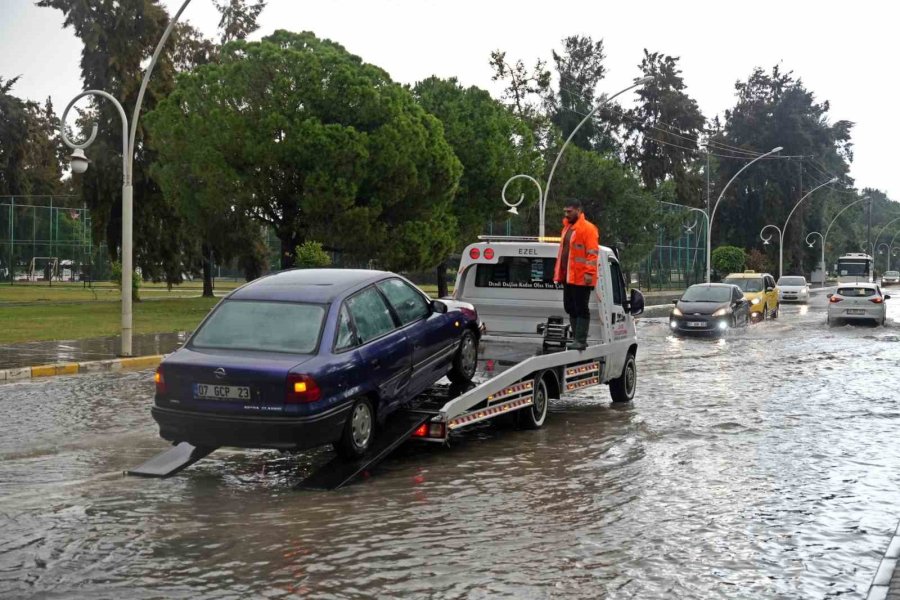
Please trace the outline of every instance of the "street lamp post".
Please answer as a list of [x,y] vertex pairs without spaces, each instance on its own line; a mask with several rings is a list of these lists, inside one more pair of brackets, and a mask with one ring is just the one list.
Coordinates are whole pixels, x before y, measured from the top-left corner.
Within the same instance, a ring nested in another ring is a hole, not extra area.
[[133,245],[132,241],[133,223],[133,163],[137,125],[143,98],[153,70],[163,47],[183,12],[191,0],[185,0],[169,23],[157,45],[144,74],[132,117],[130,132],[129,125],[123,106],[111,95],[103,90],[87,90],[76,96],[68,105],[62,115],[60,123],[60,131],[63,142],[74,151],[69,159],[73,173],[83,173],[88,169],[89,161],[83,152],[97,138],[98,126],[94,122],[91,134],[85,142],[75,143],[68,138],[66,130],[66,118],[69,111],[76,102],[83,97],[91,95],[102,97],[112,102],[115,106],[122,120],[123,168],[122,206],[121,293],[122,297],[121,318],[121,340],[120,355],[125,356],[132,356],[132,335],[133,331],[132,296]]
[[[762,235],[768,228],[773,228],[778,232],[779,240],[779,252],[781,257],[781,253],[783,241],[783,230],[777,226],[773,224],[766,224],[761,230],[759,235],[764,245],[768,245],[770,243],[772,236],[770,236],[767,238]],[[779,268],[779,280],[781,277],[780,266]]]
[[784,233],[791,218],[797,208],[806,198],[819,189],[826,186],[837,182],[838,178],[834,177],[828,181],[812,189],[799,199],[790,212],[783,226],[779,231],[780,232],[779,249],[779,280],[783,274],[783,255]]
[[[705,210],[698,208],[670,202],[664,201],[659,201],[659,203],[678,207],[686,209],[693,212],[698,212],[705,218],[706,222],[706,227],[707,237],[708,239],[710,234],[709,221],[709,215]],[[694,224],[690,226],[689,231],[696,224],[696,220]],[[690,245],[690,238],[688,238],[688,242]],[[696,252],[695,254],[695,261],[696,259]]]
[[[590,111],[578,124],[569,135],[560,149],[551,168],[545,188],[541,194],[541,185],[533,178],[524,174],[515,175],[508,180],[504,186],[504,192],[511,181],[517,178],[525,178],[535,183],[539,192],[539,238],[545,237],[545,208],[555,170],[564,151],[578,130],[601,108],[620,95],[630,90],[653,80],[654,76],[648,76],[637,80],[631,85],[606,98]],[[513,214],[519,214],[516,208],[524,199],[524,195],[520,197],[519,202],[512,204],[507,201],[504,193],[503,200]]]
[[824,236],[819,232],[810,232],[806,237],[806,242],[810,248],[814,248],[814,242],[810,242],[810,237],[815,235],[819,236],[821,243],[821,257],[820,264],[823,274],[823,279],[822,283],[824,287],[826,267],[825,262],[825,245]]
[[733,181],[745,170],[754,163],[770,155],[781,151],[783,148],[780,146],[772,149],[768,152],[757,157],[742,167],[726,184],[721,191],[715,203],[709,216],[709,234],[707,237],[707,249],[706,282],[710,283],[711,279],[711,228],[718,205],[722,199],[725,192]]
[[[900,221],[900,217],[897,217],[888,222],[880,229],[878,233],[875,237],[872,246],[873,250],[875,249],[882,234],[887,228],[887,227],[896,222]],[[874,251],[873,253],[873,259],[874,257]]]

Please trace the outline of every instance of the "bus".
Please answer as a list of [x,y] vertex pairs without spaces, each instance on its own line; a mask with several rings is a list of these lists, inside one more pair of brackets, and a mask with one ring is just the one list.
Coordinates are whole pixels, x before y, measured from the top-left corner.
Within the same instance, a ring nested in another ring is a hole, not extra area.
[[874,261],[871,255],[863,253],[849,253],[839,257],[837,264],[837,274],[839,283],[844,283],[865,282],[874,283]]

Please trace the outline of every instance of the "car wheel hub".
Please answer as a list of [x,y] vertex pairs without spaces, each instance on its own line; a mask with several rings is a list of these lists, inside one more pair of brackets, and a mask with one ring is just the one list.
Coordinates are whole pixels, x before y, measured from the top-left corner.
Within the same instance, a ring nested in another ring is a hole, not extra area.
[[372,416],[366,404],[360,403],[354,409],[351,419],[351,427],[353,442],[359,448],[365,447],[368,443],[372,428]]

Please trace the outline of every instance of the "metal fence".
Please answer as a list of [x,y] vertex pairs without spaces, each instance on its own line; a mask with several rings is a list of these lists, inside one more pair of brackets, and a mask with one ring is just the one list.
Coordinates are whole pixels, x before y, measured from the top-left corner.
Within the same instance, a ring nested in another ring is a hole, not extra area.
[[90,211],[73,196],[0,196],[0,280],[12,283],[19,281],[79,281],[87,282],[109,277],[109,263],[104,247],[94,248],[93,243]]

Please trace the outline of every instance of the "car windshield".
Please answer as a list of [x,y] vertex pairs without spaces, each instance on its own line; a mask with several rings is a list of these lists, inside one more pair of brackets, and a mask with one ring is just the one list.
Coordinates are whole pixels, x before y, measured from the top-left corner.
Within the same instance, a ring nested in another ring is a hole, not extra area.
[[684,302],[702,302],[721,303],[728,302],[731,297],[732,291],[731,287],[698,285],[687,289],[681,299]]
[[317,347],[326,309],[323,305],[261,301],[231,301],[223,302],[194,335],[190,345],[200,348],[268,351],[303,354],[313,354]]
[[763,291],[764,287],[762,278],[726,278],[723,283],[736,285],[741,288],[744,292],[759,292]]
[[884,277],[890,277],[895,278],[900,277],[900,272],[896,271],[887,271],[884,273]]
[[875,289],[867,287],[842,287],[837,289],[837,294],[844,297],[865,297],[875,295]]
[[778,280],[777,285],[780,286],[799,286],[801,287],[806,285],[806,281],[804,277],[783,277]]

